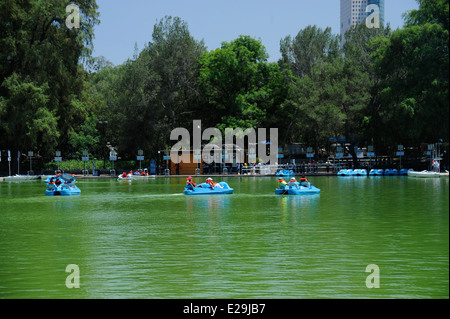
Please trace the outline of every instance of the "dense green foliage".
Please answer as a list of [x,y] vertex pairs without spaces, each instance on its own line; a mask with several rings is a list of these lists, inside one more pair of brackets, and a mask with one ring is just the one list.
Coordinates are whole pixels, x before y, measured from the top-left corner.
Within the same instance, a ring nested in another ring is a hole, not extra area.
[[[227,127],[239,127],[244,129],[249,128],[266,127],[271,118],[268,114],[274,111],[281,101],[283,77],[277,64],[267,62],[268,56],[264,47],[261,42],[248,36],[241,36],[230,43],[223,42],[221,48],[204,54],[199,61],[200,67],[199,80],[202,98],[207,99],[198,115],[204,121],[210,126],[215,126],[223,130]],[[210,112],[213,108],[214,112]]]
[[434,142],[441,138],[448,142],[449,130],[448,122],[449,118],[448,84],[449,76],[449,0],[426,1],[420,0],[420,10],[414,10],[407,15],[405,28],[393,32],[390,38],[382,39],[374,39],[372,43],[376,49],[373,53],[373,67],[379,79],[375,93],[379,100],[379,105],[376,111],[375,124],[380,129],[385,129],[387,134],[378,137],[380,144],[385,144],[400,140],[407,144],[416,143],[421,140]]
[[85,73],[81,66],[82,60],[90,56],[94,25],[98,22],[95,1],[87,0],[77,1],[82,18],[79,28],[69,29],[66,25],[66,0],[37,1],[33,0],[1,0],[0,5],[0,143],[2,148],[19,149],[33,149],[52,153],[58,147],[65,151],[70,151],[69,139],[72,132],[77,130],[90,112],[88,102],[84,101],[82,92],[85,88]]
[[323,30],[315,26],[309,26],[299,31],[295,37],[288,36],[280,41],[281,58],[278,63],[268,62],[268,55],[262,41],[243,35],[230,42],[223,42],[220,48],[208,52],[204,43],[191,37],[187,24],[178,17],[165,17],[155,24],[148,45],[131,59],[116,67],[101,57],[91,58],[92,40],[99,15],[95,0],[74,1],[80,8],[82,27],[70,29],[65,26],[67,1],[1,0],[0,5],[0,150],[35,150],[49,160],[58,148],[67,156],[79,157],[81,150],[86,149],[94,156],[105,158],[109,148],[115,148],[122,158],[133,158],[140,148],[149,156],[171,145],[170,131],[178,126],[192,130],[192,120],[202,119],[203,128],[216,127],[223,130],[227,127],[278,127],[280,144],[303,143],[317,148],[326,148],[330,137],[344,137],[349,143],[348,151],[354,155],[353,146],[373,145],[382,153],[397,144],[417,146],[422,142],[433,143],[443,138],[448,143],[449,106],[448,101],[448,31],[448,0],[418,0],[420,9],[405,13],[405,26],[392,32],[389,28],[369,29],[363,24],[349,30],[343,41],[328,28]]

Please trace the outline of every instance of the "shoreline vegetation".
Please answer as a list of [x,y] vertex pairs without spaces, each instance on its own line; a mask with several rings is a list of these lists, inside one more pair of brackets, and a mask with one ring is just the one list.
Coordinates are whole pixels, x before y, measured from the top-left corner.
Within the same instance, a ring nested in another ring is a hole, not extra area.
[[[66,2],[62,0],[42,1],[20,1],[1,1],[0,7],[0,130],[1,172],[8,172],[7,150],[11,151],[12,165],[16,165],[18,153],[22,172],[28,163],[27,151],[35,151],[37,171],[58,165],[52,162],[58,150],[66,160],[68,170],[77,168],[84,149],[93,158],[106,159],[109,152],[114,151],[124,161],[135,159],[137,150],[142,150],[147,159],[161,159],[160,152],[171,148],[176,141],[170,141],[170,132],[176,128],[192,129],[192,122],[199,119],[209,127],[216,127],[223,133],[226,128],[278,128],[279,146],[286,148],[298,144],[311,147],[315,154],[325,153],[324,159],[336,153],[339,146],[353,161],[353,168],[358,165],[357,150],[372,146],[377,155],[394,153],[397,145],[404,145],[405,149],[421,150],[423,145],[439,143],[448,165],[449,131],[449,102],[448,95],[449,63],[449,0],[418,0],[419,9],[404,13],[404,27],[392,31],[388,25],[370,29],[363,23],[350,29],[343,38],[331,32],[331,28],[322,29],[314,25],[303,28],[294,36],[288,35],[280,40],[281,58],[276,62],[268,62],[268,55],[262,41],[244,34],[214,50],[208,50],[203,42],[190,35],[188,24],[179,17],[163,17],[148,35],[149,41],[143,50],[136,49],[132,58],[117,67],[102,57],[92,57],[95,25],[100,24],[98,6],[95,0],[85,0],[78,5],[83,17],[80,28],[68,28],[64,22]],[[286,162],[293,158],[299,161],[302,157],[287,157],[279,162]]]

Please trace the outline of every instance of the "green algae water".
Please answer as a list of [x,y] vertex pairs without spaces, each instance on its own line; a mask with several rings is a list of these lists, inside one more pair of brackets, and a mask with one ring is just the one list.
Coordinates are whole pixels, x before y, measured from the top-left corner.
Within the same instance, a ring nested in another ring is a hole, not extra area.
[[[215,181],[224,180],[235,190],[233,195],[187,196],[183,194],[184,178],[157,178],[144,181],[120,182],[114,179],[81,179],[76,182],[83,194],[77,197],[45,197],[45,185],[42,181],[18,183],[0,183],[0,299],[19,298],[153,298],[175,299],[186,298],[267,298],[449,298],[449,178],[417,179],[409,177],[309,177],[310,181],[321,190],[320,195],[290,196],[275,196],[276,177],[216,177]],[[79,272],[79,288],[67,288],[66,281],[73,273],[65,268],[69,265],[77,265]],[[366,271],[367,265],[377,265],[378,272]],[[367,288],[376,282],[379,288]]]

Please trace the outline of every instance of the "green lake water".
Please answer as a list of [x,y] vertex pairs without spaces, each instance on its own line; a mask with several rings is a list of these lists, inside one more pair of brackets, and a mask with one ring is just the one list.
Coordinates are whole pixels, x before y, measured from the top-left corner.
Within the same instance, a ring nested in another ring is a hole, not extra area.
[[[216,181],[225,180],[235,190],[234,194],[196,197],[182,195],[185,178],[158,178],[145,181],[119,182],[114,179],[81,179],[76,182],[83,194],[77,197],[46,197],[44,182],[0,183],[0,299],[17,298],[211,298],[267,298],[449,298],[449,178],[417,179],[409,177],[309,177],[310,182],[321,189],[320,195],[291,196],[275,196],[276,177],[227,177]],[[66,285],[66,265],[78,265],[80,287],[69,289]],[[366,266],[376,264],[379,269],[379,288],[368,288]]]

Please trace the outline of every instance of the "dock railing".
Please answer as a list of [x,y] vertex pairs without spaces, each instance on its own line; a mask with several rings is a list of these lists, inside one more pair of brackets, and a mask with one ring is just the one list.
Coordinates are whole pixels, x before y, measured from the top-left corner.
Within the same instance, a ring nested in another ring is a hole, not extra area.
[[279,165],[264,165],[258,166],[260,165],[256,165],[254,166],[246,166],[242,167],[241,172],[242,175],[273,175],[277,172]]

